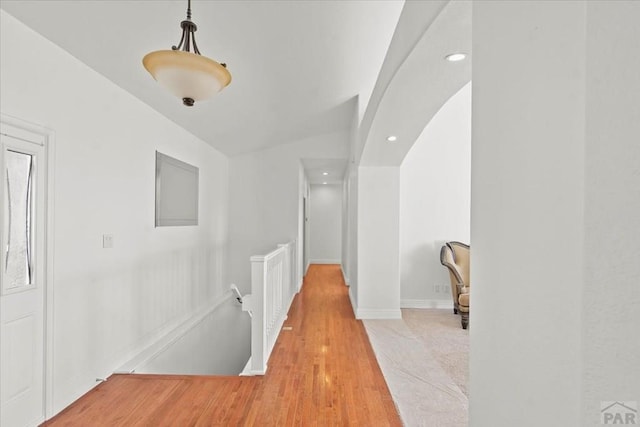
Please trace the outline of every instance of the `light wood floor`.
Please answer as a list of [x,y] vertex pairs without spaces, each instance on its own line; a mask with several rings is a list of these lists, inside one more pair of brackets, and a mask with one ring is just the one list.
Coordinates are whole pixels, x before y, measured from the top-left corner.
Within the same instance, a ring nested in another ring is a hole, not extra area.
[[285,325],[294,329],[281,332],[269,362],[269,369],[264,377],[223,377],[132,375],[113,375],[44,425],[51,426],[239,426],[402,426],[401,422],[361,321],[355,319],[339,267],[334,265],[312,265],[307,274],[302,290],[295,298]]

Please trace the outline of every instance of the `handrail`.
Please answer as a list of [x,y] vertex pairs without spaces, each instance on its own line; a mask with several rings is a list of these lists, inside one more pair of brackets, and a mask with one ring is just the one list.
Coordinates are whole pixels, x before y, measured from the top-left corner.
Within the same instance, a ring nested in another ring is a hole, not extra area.
[[285,244],[279,244],[275,250],[265,255],[258,255],[250,257],[251,265],[251,294],[243,296],[243,310],[248,311],[252,314],[251,333],[251,356],[243,375],[265,375],[267,368],[267,363],[274,346],[280,330],[287,317],[287,313],[293,298],[297,290],[295,285],[296,267],[296,242],[292,241]]

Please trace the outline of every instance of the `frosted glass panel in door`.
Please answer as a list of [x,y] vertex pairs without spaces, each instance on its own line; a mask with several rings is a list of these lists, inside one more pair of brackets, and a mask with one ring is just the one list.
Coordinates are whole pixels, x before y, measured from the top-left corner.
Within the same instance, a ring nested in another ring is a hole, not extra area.
[[6,171],[5,192],[5,230],[7,238],[4,257],[5,269],[5,276],[4,289],[10,289],[30,285],[32,281],[31,272],[32,250],[32,226],[31,203],[33,155],[7,150],[5,154]]

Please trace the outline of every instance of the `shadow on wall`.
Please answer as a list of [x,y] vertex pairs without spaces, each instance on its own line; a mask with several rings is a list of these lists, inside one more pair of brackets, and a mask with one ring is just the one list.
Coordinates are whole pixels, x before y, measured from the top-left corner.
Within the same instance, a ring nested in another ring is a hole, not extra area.
[[234,298],[228,298],[178,339],[163,349],[149,361],[134,371],[138,373],[192,375],[239,375],[249,358],[251,350],[250,340],[251,330],[251,321],[247,313],[242,311],[240,306]]

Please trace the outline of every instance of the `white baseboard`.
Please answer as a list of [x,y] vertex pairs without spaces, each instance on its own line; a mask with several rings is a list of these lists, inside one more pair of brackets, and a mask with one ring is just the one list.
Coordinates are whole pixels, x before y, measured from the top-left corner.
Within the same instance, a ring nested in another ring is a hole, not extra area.
[[265,366],[265,370],[261,371],[255,371],[251,369],[251,364],[252,360],[251,357],[250,357],[242,371],[239,375],[240,376],[264,376],[266,373],[266,364]]
[[333,259],[310,259],[309,262],[309,264],[341,264],[341,260]]
[[426,308],[447,309],[453,309],[453,301],[450,299],[402,299],[400,303],[401,308],[411,308],[422,309]]
[[356,302],[353,293],[354,290],[355,289],[350,287],[348,291],[349,298],[351,303],[352,309],[355,315],[356,311],[357,313]]
[[356,308],[356,319],[402,319],[401,309],[376,309]]
[[243,369],[239,375],[240,376],[252,376],[251,369],[251,364],[252,360],[250,356],[249,358]]
[[350,286],[349,281],[349,279],[344,270],[344,267],[341,265],[340,265],[343,278],[345,282],[346,286]]

